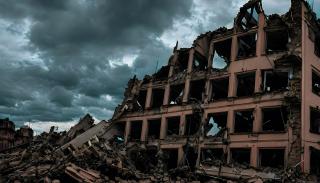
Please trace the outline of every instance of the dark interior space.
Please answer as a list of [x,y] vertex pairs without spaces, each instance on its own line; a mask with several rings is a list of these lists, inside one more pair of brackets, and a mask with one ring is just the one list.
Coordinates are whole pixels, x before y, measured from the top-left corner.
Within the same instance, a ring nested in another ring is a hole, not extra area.
[[256,50],[257,34],[255,33],[253,34],[249,34],[239,37],[238,38],[238,52],[237,59],[242,59],[250,57],[256,56]]
[[190,95],[189,99],[192,100],[202,101],[202,94],[204,93],[205,87],[205,80],[197,80],[195,81],[191,81],[190,90],[189,97]]
[[260,149],[259,151],[260,157],[259,155],[260,161],[260,166],[263,167],[281,168],[285,167],[284,166],[285,149]]
[[153,76],[154,81],[163,80],[167,79],[169,74],[170,66],[162,66],[164,67],[160,67],[162,68],[156,72]]
[[249,5],[249,7],[242,7],[236,21],[236,25],[237,24],[239,29],[243,31],[246,31],[251,29],[254,27],[258,26],[259,14],[261,11],[261,5],[257,5],[261,3],[257,3],[256,5]]
[[226,78],[224,78],[212,80],[212,94],[211,99],[212,101],[217,100],[224,99],[228,98],[229,79],[228,77]]
[[140,105],[142,109],[145,109],[145,104],[146,100],[147,90],[141,90],[139,91],[138,100],[137,98],[139,105],[139,107]]
[[225,162],[226,158],[224,154],[224,152],[222,148],[207,148],[205,149],[201,149],[201,154],[200,159],[201,157],[201,164],[211,165],[215,165],[221,162]]
[[180,117],[178,116],[176,117],[171,117],[167,118],[167,134],[168,136],[173,135],[179,135],[180,123]]
[[228,112],[223,112],[221,113],[212,113],[208,114],[208,125],[205,129],[205,134],[206,136],[210,136],[223,137],[223,133],[226,129],[227,121]]
[[315,108],[311,107],[310,110],[310,132],[313,133],[320,134],[320,110],[317,108]]
[[191,115],[186,115],[185,131],[185,135],[190,136],[188,135],[193,135],[197,133],[199,129],[201,122],[201,116],[193,114],[189,114]]
[[320,77],[314,70],[312,73],[312,92],[317,95],[320,96]]
[[234,132],[237,133],[243,133],[252,132],[253,130],[253,120],[254,122],[253,110],[248,110],[244,111],[239,111],[235,112],[235,117]]
[[251,149],[249,148],[233,148],[229,151],[231,151],[231,155],[232,161],[233,162],[245,165],[250,165],[250,163]]
[[160,135],[161,122],[161,118],[157,119],[148,120],[148,139],[159,139]]
[[158,156],[157,158],[158,151],[159,151],[157,146],[147,146],[146,149],[146,153],[148,157],[148,163],[146,164],[150,164],[151,167],[149,168],[153,169],[157,166],[158,162]]
[[243,97],[252,96],[254,94],[255,84],[255,73],[253,72],[251,73],[241,74],[237,76],[237,96],[239,97]]
[[227,39],[222,41],[216,42],[215,41],[214,46],[215,52],[214,57],[218,56],[222,58],[226,62],[230,62],[231,53],[231,49],[232,39]]
[[129,140],[132,141],[140,141],[141,137],[142,127],[142,121],[132,121],[129,123],[131,123],[130,127]]
[[188,166],[191,170],[192,171],[196,170],[195,169],[198,156],[198,152],[197,149],[194,148],[186,145],[183,149],[185,154],[185,160],[184,164]]
[[288,89],[289,76],[289,72],[273,71],[264,71],[263,73],[264,91],[267,92],[279,91],[283,91]]
[[176,168],[177,168],[178,156],[178,149],[163,149],[163,154],[165,158],[165,161],[166,169],[169,170]]
[[319,34],[315,34],[314,48],[314,52],[316,56],[320,57],[320,34],[318,33]]
[[279,107],[275,108],[268,108],[262,109],[263,117],[263,121],[262,130],[265,131],[281,132],[285,131],[287,125],[288,115],[286,107]]
[[271,30],[266,32],[267,40],[267,46],[266,50],[268,54],[273,53],[284,51],[287,51],[287,45],[289,41],[289,34],[287,30],[288,29],[280,29],[278,30]]
[[170,99],[169,104],[172,105],[181,104],[182,102],[183,95],[184,91],[184,84],[180,84],[178,85],[171,85],[170,88]]
[[152,92],[152,108],[159,108],[163,105],[164,91],[165,93],[164,89],[156,88],[158,89],[153,89]]
[[180,50],[178,55],[177,66],[175,73],[183,72],[184,71],[188,69],[189,52],[189,49],[185,50]]
[[318,150],[312,147],[310,147],[310,172],[315,175],[320,176],[320,150]]
[[196,51],[194,55],[193,66],[193,70],[201,71],[205,71],[207,69],[208,61],[207,63],[207,58],[199,53],[197,52]]

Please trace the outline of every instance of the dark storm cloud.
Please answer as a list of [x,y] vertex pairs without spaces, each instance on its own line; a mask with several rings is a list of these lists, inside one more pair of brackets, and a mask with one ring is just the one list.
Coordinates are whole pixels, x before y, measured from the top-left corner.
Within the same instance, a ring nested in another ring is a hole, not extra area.
[[[83,114],[89,112],[101,120],[111,117],[114,107],[120,102],[128,79],[135,74],[141,75],[154,72],[157,61],[159,66],[165,64],[172,51],[156,39],[165,31],[172,26],[174,19],[190,16],[191,0],[179,0],[175,1],[167,0],[137,0],[133,1],[117,0],[94,1],[88,0],[75,1],[67,0],[0,0],[0,29],[5,34],[0,34],[0,39],[5,41],[9,44],[0,48],[0,87],[0,118],[9,117],[16,121],[28,121],[32,120],[45,121],[66,121],[79,118]],[[136,58],[132,68],[124,63],[123,56]],[[26,44],[19,45],[22,42]]]

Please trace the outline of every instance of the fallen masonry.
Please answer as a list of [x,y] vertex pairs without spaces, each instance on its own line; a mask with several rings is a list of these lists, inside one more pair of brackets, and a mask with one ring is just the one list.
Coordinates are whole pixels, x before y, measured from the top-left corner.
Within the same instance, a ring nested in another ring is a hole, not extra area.
[[112,119],[94,125],[90,114],[81,119],[78,124],[67,132],[56,132],[53,126],[50,132],[36,136],[32,142],[4,149],[0,153],[0,182],[180,182],[244,182],[248,183],[273,182],[320,182],[320,111],[319,107],[320,99],[320,24],[308,3],[302,0],[291,0],[291,7],[285,15],[265,15],[261,0],[251,0],[240,9],[235,19],[233,28],[229,29],[223,27],[198,36],[191,48],[179,48],[177,43],[167,65],[151,76],[145,76],[142,81],[134,77],[129,80],[122,103],[116,108]]

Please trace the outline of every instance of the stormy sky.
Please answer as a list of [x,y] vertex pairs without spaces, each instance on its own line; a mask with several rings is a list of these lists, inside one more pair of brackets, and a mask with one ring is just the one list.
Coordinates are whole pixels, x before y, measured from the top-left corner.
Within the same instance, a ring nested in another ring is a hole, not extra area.
[[[0,0],[0,118],[8,117],[18,125],[26,124],[26,122],[39,130],[46,130],[52,125],[59,125],[63,129],[67,128],[87,113],[92,114],[97,120],[108,119],[112,116],[114,108],[121,102],[124,89],[129,78],[135,75],[142,79],[144,74],[152,74],[157,69],[166,64],[172,52],[172,48],[178,39],[180,47],[189,47],[198,34],[213,30],[221,26],[231,26],[234,18],[240,7],[247,0]],[[264,0],[264,10],[269,14],[274,12],[283,13],[287,11],[289,6],[290,0]],[[315,0],[315,10],[320,4],[319,0]]]

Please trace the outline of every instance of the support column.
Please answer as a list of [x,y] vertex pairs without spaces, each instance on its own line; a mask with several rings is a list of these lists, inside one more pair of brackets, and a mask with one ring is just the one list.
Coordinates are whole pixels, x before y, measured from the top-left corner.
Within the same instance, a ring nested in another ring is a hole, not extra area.
[[261,55],[265,55],[266,51],[266,34],[264,29],[265,25],[265,18],[264,13],[260,13],[259,16],[259,24],[257,35],[258,33],[258,38],[256,46],[256,54],[259,58]]
[[184,148],[180,147],[178,149],[178,164],[177,162],[178,166],[182,164],[183,163],[183,159],[184,155],[183,149]]
[[130,121],[127,120],[126,122],[125,131],[125,143],[127,143],[129,139],[128,140],[130,133],[130,128],[131,126]]
[[255,73],[255,88],[254,92],[256,93],[260,93],[262,92],[261,87],[260,87],[262,83],[262,79],[261,70],[259,69],[257,69]]
[[211,80],[207,80],[205,85],[205,89],[204,102],[206,104],[208,104],[210,100],[211,94],[210,95],[211,84]]
[[227,128],[229,129],[229,133],[233,133],[234,131],[234,111],[233,110],[229,110],[228,112],[227,123]]
[[232,35],[232,39],[231,54],[231,59],[230,57],[231,62],[236,61],[238,53],[238,39],[236,35],[234,35],[233,37]]
[[253,145],[251,148],[250,163],[251,166],[256,168],[258,167],[259,155],[259,151],[256,145]]
[[183,97],[183,101],[181,102],[186,103],[188,102],[189,95],[190,85],[190,81],[191,83],[189,76],[187,76],[187,78],[185,82],[185,85]]
[[185,125],[186,118],[185,114],[181,114],[183,115],[180,115],[180,124],[179,131],[179,135],[184,135],[185,133],[185,127],[186,123]]
[[191,73],[192,71],[194,57],[195,49],[193,48],[191,48],[189,52],[188,67],[188,73]]
[[170,84],[168,83],[167,85],[166,83],[164,95],[163,105],[166,106],[169,104],[170,92]]
[[145,106],[147,106],[144,108],[149,109],[151,108],[152,96],[152,82],[150,82],[147,89],[147,93]]
[[229,84],[228,97],[234,97],[236,96],[237,82],[236,74],[235,73],[231,73],[229,79]]
[[254,117],[253,128],[253,132],[261,132],[262,130],[262,109],[260,107],[256,107],[254,111]]
[[142,127],[141,134],[141,140],[140,138],[141,142],[143,142],[147,140],[148,126],[148,120],[147,119],[143,119]]
[[165,139],[167,130],[167,122],[166,117],[162,117],[161,120],[161,125],[160,129],[161,127],[160,132],[160,139]]

